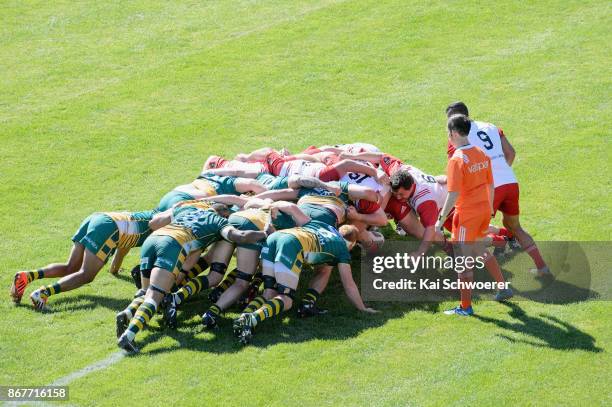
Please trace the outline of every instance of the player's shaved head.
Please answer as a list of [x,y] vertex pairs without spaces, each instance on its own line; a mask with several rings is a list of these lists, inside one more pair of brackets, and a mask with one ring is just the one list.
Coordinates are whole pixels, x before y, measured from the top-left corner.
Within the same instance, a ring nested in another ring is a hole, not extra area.
[[470,121],[468,117],[462,114],[456,114],[449,117],[447,123],[447,127],[449,132],[456,132],[461,136],[466,137],[469,133],[471,125]]
[[453,115],[457,114],[461,114],[469,117],[469,113],[467,105],[463,102],[462,101],[458,101],[452,103],[448,105],[446,109],[446,113],[447,117],[453,116]]

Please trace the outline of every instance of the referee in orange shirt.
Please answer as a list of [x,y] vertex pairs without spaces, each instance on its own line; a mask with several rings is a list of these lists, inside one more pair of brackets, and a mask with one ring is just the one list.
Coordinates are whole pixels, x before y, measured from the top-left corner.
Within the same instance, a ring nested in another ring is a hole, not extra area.
[[[467,137],[470,130],[470,121],[468,117],[458,114],[448,118],[447,124],[449,140],[456,149],[447,166],[447,179],[448,195],[436,225],[436,230],[441,230],[444,222],[451,210],[455,208],[452,225],[452,235],[451,240],[455,250],[455,256],[483,257],[485,265],[492,275],[501,274],[501,270],[494,256],[489,253],[483,241],[488,232],[489,222],[493,213],[493,196],[494,192],[492,171],[490,158],[478,147],[470,145]],[[446,314],[468,316],[474,313],[471,304],[471,289],[462,285],[473,281],[473,270],[466,268],[463,272],[459,273],[461,304],[452,310],[445,311]],[[501,292],[507,298],[512,296],[511,290],[507,288]]]

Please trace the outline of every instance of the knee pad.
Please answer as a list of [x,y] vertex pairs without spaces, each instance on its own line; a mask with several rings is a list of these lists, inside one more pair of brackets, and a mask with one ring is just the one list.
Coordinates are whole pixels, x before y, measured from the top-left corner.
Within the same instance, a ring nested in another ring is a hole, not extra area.
[[154,291],[158,292],[165,296],[167,293],[166,291],[159,287],[153,284],[152,284],[148,287]]
[[275,289],[276,287],[276,281],[275,277],[266,275],[264,275],[262,276],[264,287],[264,289]]
[[142,276],[143,277],[149,279],[150,279],[151,271],[151,269],[143,270],[141,268],[140,272]]
[[[204,256],[201,256],[197,262],[196,267],[194,267],[198,273],[200,273],[207,269],[209,266],[209,264]],[[199,267],[199,271],[198,269]]]
[[235,275],[236,279],[240,279],[249,282],[252,280],[253,276],[253,275],[246,273],[237,269],[234,269],[234,270],[236,274]]
[[135,292],[135,293],[133,298],[142,297],[146,294],[146,290],[141,288]]
[[210,271],[219,273],[222,275],[224,275],[226,270],[227,270],[227,265],[224,264],[219,262],[212,262],[210,266]]
[[279,294],[286,295],[292,299],[293,300],[295,299],[296,291],[296,290],[281,284],[276,284],[276,289]]

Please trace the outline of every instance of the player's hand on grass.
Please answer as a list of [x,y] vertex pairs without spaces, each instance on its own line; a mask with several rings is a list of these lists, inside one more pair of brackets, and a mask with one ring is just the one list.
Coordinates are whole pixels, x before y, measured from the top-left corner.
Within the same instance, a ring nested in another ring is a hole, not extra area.
[[374,309],[369,307],[366,307],[366,308],[362,310],[362,311],[366,313],[373,314],[380,313],[380,311]]

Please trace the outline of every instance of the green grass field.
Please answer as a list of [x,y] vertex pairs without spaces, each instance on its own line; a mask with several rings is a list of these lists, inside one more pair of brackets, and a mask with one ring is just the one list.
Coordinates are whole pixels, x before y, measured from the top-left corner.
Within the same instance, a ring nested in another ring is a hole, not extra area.
[[[129,2],[5,1],[0,9],[0,139],[2,146],[0,200],[0,285],[8,289],[14,272],[67,259],[71,237],[83,218],[94,211],[150,209],[174,186],[194,179],[208,154],[232,155],[268,145],[296,150],[314,144],[368,141],[430,173],[442,173],[446,160],[445,105],[460,98],[467,103],[473,117],[501,125],[518,152],[514,168],[521,183],[522,222],[537,240],[612,240],[610,144],[612,7],[607,1],[497,2],[489,7],[478,1],[246,1]],[[292,313],[262,326],[252,347],[242,348],[233,341],[230,313],[215,333],[201,332],[198,315],[209,305],[204,296],[183,314],[178,332],[166,332],[155,322],[139,339],[144,351],[70,382],[70,405],[121,405],[129,403],[203,405],[611,405],[612,335],[610,302],[596,301],[559,305],[530,301],[477,303],[478,319],[449,318],[437,312],[455,303],[428,304],[374,303],[383,313],[365,316],[352,309],[335,279],[322,301],[332,314],[316,320],[297,320]],[[135,288],[124,274],[116,279],[103,270],[91,285],[50,299],[51,313],[37,314],[28,306],[14,307],[7,293],[0,303],[0,385],[46,385],[116,353],[113,315],[127,304]],[[139,260],[135,249],[125,262],[130,266]]]

